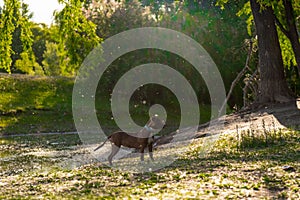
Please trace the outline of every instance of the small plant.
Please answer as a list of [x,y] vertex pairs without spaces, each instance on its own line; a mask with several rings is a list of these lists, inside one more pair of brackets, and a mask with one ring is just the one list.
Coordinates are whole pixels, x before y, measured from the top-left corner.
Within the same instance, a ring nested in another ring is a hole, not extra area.
[[237,145],[236,145],[238,150],[245,149],[261,147],[267,147],[271,145],[284,143],[295,135],[295,131],[288,131],[287,129],[284,133],[282,129],[276,129],[274,121],[273,120],[272,127],[273,125],[272,130],[266,128],[266,125],[264,120],[262,120],[262,130],[257,130],[251,129],[245,130],[240,133],[239,132],[238,127],[236,128],[237,132]]

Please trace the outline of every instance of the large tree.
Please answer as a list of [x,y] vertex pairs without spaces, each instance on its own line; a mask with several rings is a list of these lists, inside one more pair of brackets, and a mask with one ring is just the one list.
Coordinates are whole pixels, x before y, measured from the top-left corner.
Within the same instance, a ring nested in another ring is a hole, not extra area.
[[14,71],[18,71],[24,73],[33,75],[35,74],[39,75],[43,75],[44,74],[42,69],[40,65],[36,62],[36,59],[32,48],[33,42],[33,35],[32,31],[33,23],[29,21],[33,14],[29,12],[28,5],[22,2],[20,12],[20,16],[17,21],[17,26],[15,32],[15,34],[12,46],[13,46],[13,50],[15,54],[15,56],[13,56],[13,64],[12,68]]
[[40,75],[41,71],[39,65],[35,62],[35,58],[34,54],[32,50],[33,35],[31,30],[32,24],[29,20],[32,16],[28,9],[28,5],[19,0],[4,0],[4,6],[1,12],[0,19],[1,23],[0,24],[0,68],[10,73],[13,71],[20,71],[24,73],[29,73],[34,74],[38,70]]
[[3,69],[9,73],[11,72],[12,57],[11,59],[11,57],[13,53],[12,47],[13,37],[14,32],[16,28],[15,22],[16,20],[16,14],[14,13],[18,12],[21,6],[19,1],[17,0],[4,0],[4,6],[1,10],[0,21],[1,21],[0,26],[0,69]]
[[[85,57],[94,47],[98,45],[101,40],[96,34],[96,25],[85,17],[83,13],[83,8],[84,2],[80,0],[58,0],[58,2],[64,4],[64,8],[60,12],[55,14],[55,20],[59,27],[59,33],[60,39],[59,43],[61,50],[59,51],[66,51],[66,55],[70,60],[69,64],[68,64],[66,69],[62,70],[64,74],[72,74],[76,72]],[[60,60],[62,64],[65,60]]]
[[[252,14],[248,21],[249,22],[254,21],[255,27],[254,36],[257,36],[258,44],[258,57],[259,83],[258,94],[256,98],[256,102],[261,104],[273,102],[286,102],[294,99],[293,95],[288,87],[286,80],[282,55],[283,52],[280,45],[280,39],[279,36],[282,37],[278,32],[278,27],[281,29],[290,41],[293,53],[289,55],[285,55],[285,57],[298,57],[299,39],[297,32],[296,21],[296,17],[293,9],[293,5],[297,5],[298,0],[293,1],[289,0],[276,1],[274,0],[249,0],[251,1],[246,3],[244,9],[250,9]],[[218,4],[222,6],[229,0],[219,0]],[[297,61],[299,66],[300,59],[293,59]],[[283,46],[287,44],[281,44]],[[290,62],[296,65],[296,63]]]
[[292,99],[291,93],[286,82],[283,63],[279,41],[275,21],[275,16],[272,7],[268,6],[262,8],[261,4],[256,1],[258,0],[250,0],[250,3],[256,29],[256,33],[258,38],[259,58],[259,70],[260,74],[259,91],[257,102],[261,103],[270,102],[284,102],[288,101]]

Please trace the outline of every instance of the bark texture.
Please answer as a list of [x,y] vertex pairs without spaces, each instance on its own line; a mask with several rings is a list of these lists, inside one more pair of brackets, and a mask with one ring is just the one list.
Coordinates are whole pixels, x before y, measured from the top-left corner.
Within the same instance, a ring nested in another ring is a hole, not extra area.
[[283,2],[285,9],[287,21],[287,29],[289,29],[285,32],[287,32],[286,36],[288,37],[291,42],[292,46],[295,56],[297,64],[299,77],[300,75],[300,48],[299,37],[295,21],[294,12],[291,0],[284,0]]
[[256,102],[262,104],[266,103],[281,102],[287,102],[293,100],[292,94],[289,89],[286,81],[284,73],[284,69],[280,46],[275,22],[275,18],[274,13],[271,7],[265,7],[261,10],[260,4],[255,0],[250,0],[252,12],[254,17],[254,21],[256,29],[256,33],[258,37],[259,59],[259,72],[260,76],[259,87],[259,91]]

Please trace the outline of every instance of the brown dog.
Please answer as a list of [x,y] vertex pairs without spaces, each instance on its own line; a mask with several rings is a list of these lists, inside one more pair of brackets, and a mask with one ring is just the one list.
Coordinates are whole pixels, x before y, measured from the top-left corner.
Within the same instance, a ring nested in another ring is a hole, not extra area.
[[[123,146],[131,148],[139,149],[141,154],[141,158],[140,156],[141,161],[144,161],[144,150],[148,145],[149,155],[152,161],[153,159],[153,137],[155,137],[151,134],[154,132],[154,129],[161,129],[165,125],[164,121],[160,120],[157,115],[154,116],[150,118],[150,119],[144,127],[144,128],[137,133],[133,134],[129,134],[125,132],[121,131],[115,132],[111,135],[98,147],[93,151],[95,151],[102,147],[108,140],[112,143],[112,149],[111,153],[108,157],[109,164],[112,165],[112,159],[118,152],[121,146]],[[134,135],[136,136],[131,136]]]

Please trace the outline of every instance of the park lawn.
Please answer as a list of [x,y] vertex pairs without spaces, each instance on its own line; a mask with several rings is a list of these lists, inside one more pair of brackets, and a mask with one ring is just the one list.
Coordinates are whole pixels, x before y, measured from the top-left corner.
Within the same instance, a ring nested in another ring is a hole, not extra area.
[[70,131],[74,130],[74,127],[71,110],[72,91],[74,79],[63,77],[45,77],[22,75],[12,75],[0,74],[0,89],[1,93],[0,100],[0,135],[36,133],[45,132],[57,132]]
[[[5,74],[0,74],[0,135],[9,135],[35,133],[72,132],[76,131],[73,119],[72,110],[72,95],[74,82],[74,78],[66,77],[56,77],[34,76],[15,74],[11,75]],[[109,97],[101,94],[101,89],[97,92],[97,96],[102,98],[96,98],[95,107],[97,111],[97,116],[102,128],[112,130],[118,129],[112,116]],[[140,102],[131,102],[130,107],[131,115],[135,122],[142,126],[145,124],[148,118],[149,107]],[[173,131],[180,118],[180,113],[168,113],[168,119],[167,124],[171,127],[164,130],[166,130],[163,134]],[[205,105],[201,105],[201,124],[210,120],[210,106]]]
[[[74,82],[74,78],[62,77],[29,76],[27,75],[14,75],[0,74],[0,89],[1,93],[0,100],[0,135],[22,134],[35,133],[70,132],[76,131],[72,114],[72,94]],[[100,99],[96,101],[97,116],[104,126],[111,127],[115,125],[111,117],[110,109],[109,105]],[[144,109],[138,113],[134,115],[144,114]]]
[[[206,199],[235,199],[246,198],[269,199],[299,199],[300,184],[299,161],[300,153],[299,132],[289,131],[284,137],[274,143],[259,147],[238,148],[239,144],[234,135],[222,135],[210,152],[204,156],[200,155],[204,138],[197,139],[187,147],[187,152],[171,165],[158,171],[149,173],[134,173],[116,170],[95,162],[68,169],[57,165],[64,157],[62,155],[55,157],[40,156],[28,153],[32,151],[39,152],[54,150],[61,153],[81,143],[77,135],[60,135],[32,137],[23,137],[2,139],[0,143],[1,150],[2,172],[0,182],[1,186],[0,199],[34,199],[38,198],[59,199],[97,199],[101,198],[112,199],[150,199],[151,197],[161,199],[187,199],[191,198]],[[283,166],[290,166],[291,170],[284,171]]]

